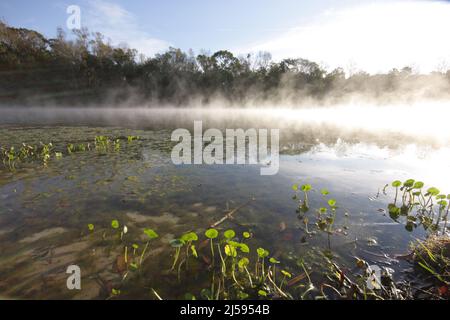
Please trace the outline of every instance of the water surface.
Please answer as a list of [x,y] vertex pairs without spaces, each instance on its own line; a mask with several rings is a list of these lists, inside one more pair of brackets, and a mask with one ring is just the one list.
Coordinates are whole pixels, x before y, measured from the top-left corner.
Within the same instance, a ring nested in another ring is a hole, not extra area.
[[[338,204],[338,234],[332,237],[331,247],[337,259],[350,269],[354,268],[355,257],[392,268],[398,278],[405,276],[401,271],[409,266],[394,257],[406,252],[411,240],[425,236],[420,228],[408,233],[404,226],[390,219],[385,210],[393,195],[383,195],[383,187],[394,180],[418,179],[446,191],[450,190],[449,167],[450,150],[446,136],[436,139],[402,130],[390,131],[318,121],[313,122],[298,118],[280,118],[277,111],[272,118],[265,112],[245,111],[222,113],[219,119],[215,110],[188,111],[170,110],[115,110],[60,110],[54,113],[42,113],[40,109],[4,111],[0,131],[0,146],[19,146],[23,142],[33,144],[53,142],[56,150],[64,151],[68,143],[93,143],[95,136],[103,135],[122,139],[120,150],[104,154],[94,150],[66,155],[60,159],[52,159],[46,168],[40,163],[23,164],[14,173],[2,167],[0,173],[0,295],[7,298],[107,298],[111,289],[121,284],[124,298],[154,298],[148,288],[154,288],[165,298],[182,298],[186,292],[198,293],[203,282],[208,283],[202,264],[181,284],[169,270],[173,252],[167,249],[170,240],[190,230],[202,232],[232,209],[248,202],[233,218],[219,226],[221,230],[232,228],[239,232],[250,231],[255,235],[250,241],[251,246],[262,246],[294,269],[299,258],[314,260],[314,256],[330,246],[327,238],[320,234],[310,238],[296,212],[298,204],[293,198],[292,184],[310,183],[314,189],[311,195],[311,207],[317,208],[324,205],[319,190],[327,187]],[[170,135],[174,128],[184,127],[192,130],[193,120],[204,120],[203,128],[257,128],[278,127],[281,131],[280,172],[275,176],[260,176],[260,165],[173,165],[170,159],[171,148]],[[129,228],[128,241],[145,245],[142,228],[154,228],[161,236],[151,246],[151,254],[142,271],[124,282],[116,264],[116,257],[121,254],[117,246],[101,243],[102,234],[109,233],[112,218]],[[83,271],[83,290],[78,292],[67,291],[65,268],[71,264],[80,265]],[[141,140],[128,143],[125,138],[131,135],[139,136]],[[89,233],[87,224],[95,224],[96,232]]]

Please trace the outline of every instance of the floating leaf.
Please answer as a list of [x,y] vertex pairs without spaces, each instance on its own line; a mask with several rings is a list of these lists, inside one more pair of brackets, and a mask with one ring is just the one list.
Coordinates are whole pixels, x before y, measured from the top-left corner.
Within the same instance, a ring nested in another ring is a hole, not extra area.
[[248,232],[243,232],[243,236],[245,239],[249,239],[251,236],[252,235]]

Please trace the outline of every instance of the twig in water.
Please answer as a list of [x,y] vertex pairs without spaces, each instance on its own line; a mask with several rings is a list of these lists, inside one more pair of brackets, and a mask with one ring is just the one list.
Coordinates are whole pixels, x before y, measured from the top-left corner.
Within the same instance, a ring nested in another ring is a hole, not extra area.
[[216,222],[209,227],[214,228],[218,226],[224,222],[229,219],[233,219],[233,215],[238,211],[249,204],[250,202],[255,200],[255,198],[252,198],[252,199],[248,201],[240,206],[227,213],[226,215]]

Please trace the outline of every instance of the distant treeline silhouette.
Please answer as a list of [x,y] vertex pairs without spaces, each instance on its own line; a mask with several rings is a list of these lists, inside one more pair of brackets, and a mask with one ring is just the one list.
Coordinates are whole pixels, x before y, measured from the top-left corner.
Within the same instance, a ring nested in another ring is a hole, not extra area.
[[38,32],[28,29],[11,27],[0,21],[0,105],[61,104],[67,105],[96,104],[145,103],[156,105],[167,104],[180,106],[195,102],[205,104],[219,100],[229,104],[270,103],[302,104],[313,101],[317,103],[334,103],[357,97],[385,102],[397,99],[438,98],[450,96],[450,70],[441,70],[426,75],[416,73],[409,67],[383,74],[370,75],[361,71],[346,75],[343,69],[339,68],[329,72],[314,62],[303,59],[286,59],[279,62],[272,61],[270,53],[264,52],[236,57],[230,51],[222,50],[212,54],[204,53],[196,55],[191,51],[187,53],[175,48],[148,58],[125,46],[112,46],[100,33],[90,33],[86,29],[74,31],[74,36],[69,40],[60,28],[55,39],[48,39]]

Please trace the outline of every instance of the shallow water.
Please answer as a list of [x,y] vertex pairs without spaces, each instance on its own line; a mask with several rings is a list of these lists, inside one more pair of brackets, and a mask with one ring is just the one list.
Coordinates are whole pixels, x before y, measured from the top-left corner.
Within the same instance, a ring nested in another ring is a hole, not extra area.
[[[111,288],[121,285],[124,298],[154,298],[149,289],[153,288],[164,298],[182,298],[187,291],[198,295],[199,283],[207,282],[202,264],[196,264],[191,274],[179,283],[176,274],[169,272],[172,252],[166,243],[191,229],[200,233],[231,210],[255,198],[237,212],[235,218],[220,225],[220,229],[234,228],[237,232],[250,231],[255,235],[249,242],[253,246],[262,246],[293,268],[298,258],[311,259],[330,244],[323,235],[308,237],[296,212],[298,203],[292,199],[294,192],[291,187],[295,183],[310,183],[314,189],[310,196],[311,207],[318,208],[324,204],[318,191],[326,187],[337,201],[339,234],[333,236],[331,247],[337,259],[351,269],[357,256],[371,263],[388,266],[396,271],[395,277],[401,277],[405,262],[396,260],[395,256],[406,252],[411,240],[425,236],[420,227],[410,233],[405,230],[404,225],[394,222],[385,212],[387,205],[392,199],[392,194],[384,195],[381,191],[386,184],[396,180],[417,179],[446,191],[450,190],[449,167],[450,148],[447,141],[426,139],[403,132],[384,132],[355,128],[343,130],[336,124],[287,123],[281,130],[280,172],[275,176],[260,176],[259,165],[173,165],[170,159],[172,129],[180,126],[192,129],[192,119],[204,120],[204,127],[244,127],[267,128],[267,117],[259,119],[255,114],[223,116],[223,122],[213,119],[211,110],[178,117],[172,110],[160,118],[152,113],[138,123],[131,116],[119,126],[101,118],[89,117],[80,112],[38,117],[23,122],[9,115],[2,118],[5,124],[0,127],[0,146],[19,146],[23,141],[32,144],[52,142],[57,150],[63,151],[68,143],[93,143],[95,136],[122,137],[120,150],[103,153],[94,150],[66,155],[61,159],[52,159],[46,168],[40,163],[21,165],[14,173],[4,168],[0,169],[0,296],[10,298],[107,298]],[[145,246],[142,228],[154,228],[161,236],[150,245],[150,255],[141,271],[124,281],[117,269],[117,258],[121,253],[117,240],[102,242],[102,236],[112,236],[111,222],[114,218],[129,228],[125,240]],[[71,264],[81,265],[83,275],[83,290],[75,292],[66,289],[66,267]],[[141,140],[128,143],[125,138],[130,135],[139,136]],[[95,233],[88,232],[87,224],[95,224]],[[85,126],[73,125],[82,122]]]

